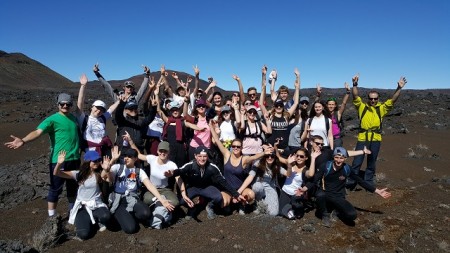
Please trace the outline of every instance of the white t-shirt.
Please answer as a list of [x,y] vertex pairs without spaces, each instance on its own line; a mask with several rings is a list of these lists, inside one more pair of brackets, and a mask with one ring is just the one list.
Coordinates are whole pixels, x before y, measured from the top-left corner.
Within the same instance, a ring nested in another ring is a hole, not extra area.
[[[77,199],[83,201],[87,201],[99,199],[101,195],[101,191],[99,186],[97,182],[96,176],[93,174],[85,180],[83,184],[79,186],[77,194]],[[73,170],[75,171],[71,171],[72,177],[75,181],[76,180],[79,173],[79,170]]]
[[[83,138],[88,141],[91,142],[96,143],[100,143],[103,138],[107,135],[106,130],[106,123],[103,119],[102,117],[94,117],[90,115],[88,117],[86,128],[83,134]],[[83,124],[86,115],[83,111],[78,117],[79,126],[81,127]],[[104,115],[106,120],[110,119],[112,114],[108,111],[103,114]]]
[[151,137],[155,137],[160,139],[163,131],[164,122],[159,115],[156,115],[153,121],[149,124],[147,132],[147,136]]
[[[295,190],[299,189],[301,186],[303,182],[302,173],[292,172],[290,176],[291,177],[287,177],[283,186],[282,189],[285,192],[289,195],[295,195]],[[281,173],[285,173],[286,170],[284,170],[284,172]]]
[[177,102],[180,108],[182,108],[184,103],[184,97],[179,96],[175,94],[173,94],[172,99],[176,102]]
[[150,166],[150,177],[149,177],[152,184],[157,188],[164,188],[168,186],[168,179],[165,175],[164,177],[164,172],[168,170],[174,170],[178,169],[177,165],[173,162],[169,160],[164,164],[162,164],[162,165],[158,163],[158,156],[152,155],[147,155],[146,157],[148,162]]
[[330,145],[328,139],[328,132],[327,132],[325,120],[329,120],[329,125],[330,129],[332,127],[332,123],[330,119],[325,117],[322,113],[322,115],[318,117],[316,116],[313,118],[309,118],[307,124],[312,120],[312,122],[310,126],[310,136],[314,135],[318,135],[322,137],[324,142],[324,146],[328,146]]
[[[139,180],[142,184],[145,179],[149,178],[143,169],[138,170],[140,171],[138,178],[135,172],[136,168],[135,167],[131,168],[127,168],[124,164],[123,166],[124,166],[123,172],[119,176],[118,174],[117,179],[115,183],[115,192],[122,194],[126,193],[127,192],[136,192],[137,190],[137,180]],[[114,164],[111,168],[111,169],[113,180],[116,179],[116,175],[119,171],[120,167],[120,164]]]
[[220,126],[220,131],[221,129],[220,135],[220,139],[221,141],[234,140],[236,137],[233,129],[232,122],[233,121],[226,122],[228,121],[223,121]]

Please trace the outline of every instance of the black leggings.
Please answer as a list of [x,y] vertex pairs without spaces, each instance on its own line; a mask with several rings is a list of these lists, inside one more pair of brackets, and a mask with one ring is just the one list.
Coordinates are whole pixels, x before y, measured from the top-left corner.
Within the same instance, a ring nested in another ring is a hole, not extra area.
[[[76,233],[79,238],[85,240],[91,238],[94,234],[94,225],[96,224],[92,224],[90,217],[88,213],[85,208],[86,207],[81,207],[83,208],[79,209],[75,218]],[[110,219],[111,215],[107,207],[101,207],[92,211],[94,219],[100,223],[105,224],[107,224]]]
[[128,234],[132,234],[139,231],[139,225],[136,219],[142,222],[148,222],[151,216],[151,211],[148,205],[144,204],[142,201],[138,200],[136,204],[135,204],[131,213],[126,210],[127,206],[127,202],[125,198],[122,198],[120,203],[114,214],[114,216],[123,231]]
[[357,216],[357,212],[351,203],[341,196],[335,196],[331,194],[326,193],[322,190],[318,190],[316,194],[316,201],[318,210],[322,216],[327,215],[334,209],[338,211],[340,217],[346,220],[351,221],[355,220]]
[[304,213],[304,203],[305,199],[303,196],[299,196],[293,195],[292,196],[281,190],[281,192],[279,200],[279,211],[280,215],[284,215],[282,216],[288,217],[287,215],[290,210],[293,210],[295,215],[303,215]]

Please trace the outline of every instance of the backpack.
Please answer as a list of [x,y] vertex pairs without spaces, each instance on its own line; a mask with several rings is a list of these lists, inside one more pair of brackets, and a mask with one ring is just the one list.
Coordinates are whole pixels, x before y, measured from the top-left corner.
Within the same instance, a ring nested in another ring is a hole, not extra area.
[[[115,175],[114,182],[113,182],[109,184],[105,184],[108,186],[106,188],[105,186],[101,188],[103,197],[104,196],[109,196],[105,199],[113,199],[109,197],[111,195],[110,194],[114,193],[115,185],[120,174],[121,175],[122,174],[125,168],[125,165],[121,163],[118,171]],[[138,193],[140,193],[141,186],[142,186],[140,181],[139,179],[140,169],[141,168],[137,167],[135,168],[135,172],[137,176],[136,184]],[[109,203],[108,202],[107,200],[105,203]],[[112,201],[108,201],[110,202],[114,202]]]
[[[332,167],[333,161],[328,161],[326,164],[326,170],[323,177],[326,177],[330,172],[333,166]],[[348,164],[344,164],[344,174],[347,178],[349,176],[351,172],[350,167]]]
[[[261,139],[262,143],[265,143],[265,141],[262,136],[263,131],[262,130],[262,126],[260,121],[259,120],[255,121],[257,125],[257,127],[260,131],[259,136],[258,133],[258,129],[257,129],[255,133],[251,133],[248,122],[248,120],[245,120],[244,125],[244,132],[240,135],[242,136],[242,140],[246,138],[257,138]],[[250,134],[245,134],[247,133],[247,129]]]

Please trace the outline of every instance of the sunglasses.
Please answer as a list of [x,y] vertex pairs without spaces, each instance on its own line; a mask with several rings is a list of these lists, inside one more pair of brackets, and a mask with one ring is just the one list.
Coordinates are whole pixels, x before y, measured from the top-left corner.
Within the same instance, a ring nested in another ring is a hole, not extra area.
[[269,155],[265,155],[266,158],[270,158],[274,159],[275,157],[276,156],[271,154]]
[[73,105],[73,103],[70,103],[62,102],[58,104],[62,107],[67,106],[68,107],[72,107]]
[[300,103],[301,105],[305,104],[308,105],[310,103],[306,101],[301,101]]
[[250,93],[247,95],[252,96],[256,96],[256,93],[251,93],[250,95]]
[[204,105],[198,105],[197,108],[203,108],[203,109],[207,107]]
[[297,154],[296,157],[299,158],[303,159],[307,157],[304,155]]
[[247,106],[251,105],[251,103],[249,102],[247,103],[243,104]]
[[169,151],[168,150],[160,149],[159,152],[162,153],[168,153]]
[[250,114],[256,114],[258,113],[254,110],[251,110],[246,113]]
[[324,144],[325,143],[318,142],[314,142],[315,144],[319,146],[323,146]]
[[378,100],[378,96],[377,98],[370,98],[369,96],[369,100],[374,101]]
[[282,104],[278,104],[274,106],[277,108],[282,108],[284,106]]
[[239,149],[243,146],[237,145],[232,145],[231,147],[235,149]]

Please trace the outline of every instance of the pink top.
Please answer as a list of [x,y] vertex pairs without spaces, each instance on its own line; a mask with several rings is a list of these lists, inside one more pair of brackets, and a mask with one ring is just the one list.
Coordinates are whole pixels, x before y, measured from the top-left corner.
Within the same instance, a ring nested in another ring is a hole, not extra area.
[[191,141],[190,144],[191,147],[196,148],[202,145],[208,148],[212,147],[211,146],[211,135],[209,126],[207,122],[206,118],[200,119],[200,117],[196,125],[200,128],[204,128],[206,127],[207,128],[203,131],[194,130],[194,136]]
[[340,130],[338,122],[338,120],[335,116],[333,112],[331,119],[332,121],[332,132],[334,139],[340,138]]
[[[263,145],[261,138],[257,138],[247,137],[243,139],[242,147],[242,154],[247,155],[252,155],[257,154],[263,152],[262,143]],[[246,133],[244,134],[249,135],[252,133],[258,133],[258,136],[260,136],[262,132],[262,129],[257,129],[257,124],[255,123],[253,127],[249,126],[249,128],[250,129],[245,129]]]

